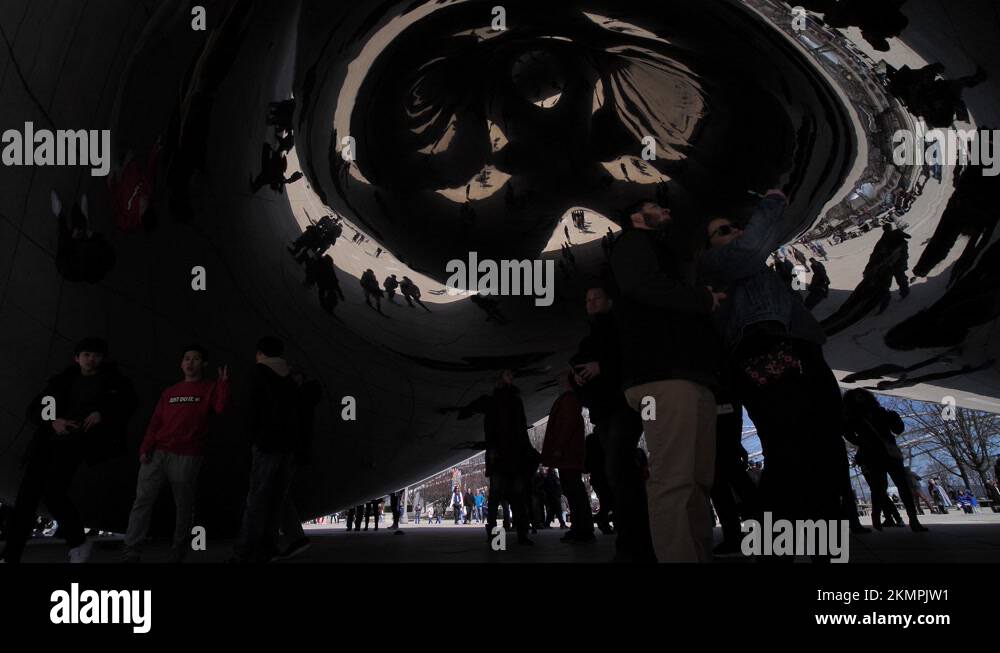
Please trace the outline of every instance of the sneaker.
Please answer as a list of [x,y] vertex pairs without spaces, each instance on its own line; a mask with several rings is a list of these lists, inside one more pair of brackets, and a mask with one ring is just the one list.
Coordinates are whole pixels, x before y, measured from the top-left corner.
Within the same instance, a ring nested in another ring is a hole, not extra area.
[[533,546],[534,542],[530,539],[527,537],[519,537],[517,541],[519,545]]
[[915,519],[910,525],[911,530],[914,532],[927,532],[930,530],[926,527],[917,521]]
[[86,563],[90,558],[92,550],[92,543],[89,541],[85,541],[84,543],[76,547],[70,549],[69,554],[69,562],[73,564]]
[[271,561],[278,561],[290,559],[298,555],[307,550],[311,547],[311,541],[307,538],[303,538],[291,544],[285,549],[271,558]]

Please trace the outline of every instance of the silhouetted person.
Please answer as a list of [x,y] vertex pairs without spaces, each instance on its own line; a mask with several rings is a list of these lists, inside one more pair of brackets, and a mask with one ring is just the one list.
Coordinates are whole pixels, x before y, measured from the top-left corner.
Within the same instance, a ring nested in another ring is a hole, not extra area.
[[322,247],[323,243],[322,233],[318,225],[309,224],[303,232],[288,248],[289,251],[295,258],[297,262],[301,263],[305,262],[308,254]]
[[89,229],[87,196],[83,195],[78,203],[73,206],[71,213],[67,215],[57,194],[53,190],[51,194],[52,212],[58,219],[58,235],[56,259],[56,268],[60,275],[68,281],[94,283],[102,281],[114,266],[116,261],[115,251],[102,235]]
[[[952,286],[966,274],[990,243],[1000,217],[995,208],[996,198],[1000,192],[1000,176],[985,175],[982,167],[969,164],[958,179],[955,191],[951,196],[930,240],[913,269],[913,275],[927,277],[933,269],[944,260],[963,234],[968,240],[962,253],[953,266],[948,284]],[[994,152],[1000,144],[992,140],[991,132],[980,132],[979,138],[989,139]]]
[[414,307],[413,301],[415,302],[428,312],[432,312],[420,301],[421,291],[409,277],[405,276],[400,284],[400,291],[411,308]]
[[791,286],[794,276],[794,265],[786,258],[780,255],[776,255],[774,261],[774,268],[780,278],[786,285]]
[[978,64],[974,74],[951,80],[940,78],[945,69],[941,63],[936,62],[915,70],[905,65],[888,73],[889,89],[912,113],[923,118],[930,127],[941,128],[950,127],[956,119],[967,120],[967,109],[962,97],[964,89],[976,86],[987,78],[985,70]]
[[[619,330],[613,312],[613,302],[606,287],[600,284],[591,284],[586,293],[586,310],[590,323],[590,334],[581,341],[577,354],[570,360],[575,372],[573,380],[584,406],[588,408],[595,435],[599,440],[605,463],[606,477],[612,491],[615,528],[617,534],[615,559],[624,562],[655,562],[649,526],[648,507],[645,483],[641,476],[634,454],[643,430],[641,417],[628,404],[621,390],[622,367]],[[592,486],[596,472],[592,469]],[[601,498],[603,512],[605,501]]]
[[400,284],[395,274],[392,274],[383,281],[383,285],[389,302],[395,303],[395,299],[396,291]]
[[364,513],[364,530],[367,531],[369,527],[369,519],[374,517],[374,530],[378,531],[379,525],[379,507],[383,500],[382,497],[378,499],[375,499],[365,504]]
[[475,500],[470,490],[467,489],[463,496],[463,503],[465,510],[465,517],[464,524],[470,524],[474,516]]
[[847,422],[846,438],[858,447],[863,463],[870,471],[869,485],[872,489],[873,511],[873,527],[879,528],[879,512],[895,509],[888,505],[886,474],[895,482],[909,519],[912,531],[923,531],[927,529],[919,523],[909,477],[903,464],[903,456],[896,443],[896,437],[904,431],[904,423],[898,414],[882,407],[872,393],[863,389],[853,389],[844,394],[844,405]]
[[807,309],[811,310],[829,295],[830,279],[826,271],[825,267],[814,258],[810,257],[809,260],[812,276],[808,289],[808,294],[804,302]]
[[[525,477],[533,473],[538,464],[539,454],[531,445],[527,430],[527,421],[517,387],[513,385],[513,372],[506,368],[498,377],[492,394],[481,396],[470,404],[458,410],[458,419],[466,419],[475,414],[483,414],[486,439],[486,476],[491,480],[488,501],[487,540],[492,541],[492,533],[497,524],[497,512],[501,502],[506,501],[510,503],[517,532],[519,544],[533,544],[527,536],[530,520],[527,503]],[[444,409],[445,413],[456,409]]]
[[594,523],[589,496],[582,479],[586,454],[585,439],[585,426],[582,415],[582,405],[572,389],[568,372],[559,375],[558,381],[562,392],[550,409],[542,452],[542,465],[558,469],[564,493],[569,501],[572,523],[571,531],[561,539],[565,542],[583,543],[594,540]]
[[267,562],[281,554],[277,545],[278,530],[282,530],[295,546],[307,542],[298,519],[287,500],[298,460],[307,455],[309,443],[309,418],[300,385],[284,357],[284,344],[275,337],[264,337],[258,341],[255,353],[256,362],[250,381],[246,427],[252,450],[252,462],[249,486],[242,524],[235,548],[236,560],[243,562]]
[[296,103],[294,99],[289,99],[285,100],[270,102],[268,115],[267,124],[282,129],[291,130],[293,123],[293,119]]
[[822,353],[826,336],[792,287],[766,267],[766,259],[783,238],[787,201],[782,191],[773,188],[759,201],[744,229],[725,218],[713,218],[707,226],[708,248],[700,258],[704,281],[725,289],[729,299],[715,316],[729,359],[730,378],[734,395],[743,402],[760,438],[766,464],[760,487],[762,510],[772,512],[774,519],[805,520],[838,520],[842,512],[843,458],[843,407],[838,382]]
[[[58,533],[70,547],[69,562],[82,563],[89,559],[91,546],[86,537],[82,520],[68,493],[75,473],[83,462],[92,466],[125,453],[128,422],[137,405],[137,399],[130,381],[121,374],[114,363],[107,361],[108,347],[106,342],[98,338],[85,338],[74,347],[74,364],[50,379],[43,390],[28,406],[25,418],[37,427],[26,454],[26,465],[8,527],[6,544],[0,559],[8,563],[20,563],[24,547],[33,530],[41,500],[59,525]],[[46,415],[52,406],[45,398],[55,399],[53,416]]]
[[328,313],[332,313],[339,302],[345,299],[344,294],[340,287],[332,257],[325,255],[316,263],[315,280],[318,290],[320,306]]
[[464,498],[462,493],[458,486],[456,485],[451,496],[451,504],[453,511],[453,516],[455,525],[459,525],[461,520],[461,515],[464,505]]
[[884,224],[883,229],[883,234],[877,242],[868,265],[872,266],[883,262],[888,265],[900,289],[900,296],[905,298],[909,293],[909,285],[907,277],[908,261],[908,241],[912,236],[899,229],[893,229],[892,224]]
[[261,171],[258,176],[250,181],[251,192],[256,193],[264,186],[270,186],[273,191],[283,193],[284,186],[299,180],[303,177],[303,173],[299,170],[286,179],[285,174],[288,164],[285,153],[271,147],[268,143],[263,143],[261,154]]
[[906,277],[906,269],[908,265],[908,245],[906,241],[910,236],[901,230],[893,230],[891,225],[885,225],[882,236],[876,244],[862,275],[862,280],[851,294],[835,312],[822,321],[826,334],[834,334],[847,328],[877,309],[876,314],[881,314],[887,309],[891,301],[891,288],[894,277],[900,285],[900,297],[905,298],[909,293],[909,286]]
[[[367,269],[363,274],[360,280],[360,284],[365,294],[365,302],[370,308],[374,308],[381,314],[381,298],[383,293],[375,276],[373,270]],[[370,300],[374,297],[376,305],[373,307]]]
[[401,506],[400,505],[400,492],[394,492],[390,494],[390,507],[392,514],[392,523],[388,528],[391,530],[398,530],[399,526]]
[[[624,231],[613,248],[611,267],[620,292],[614,301],[622,353],[622,383],[629,406],[635,411],[647,411],[642,415],[649,455],[648,512],[655,554],[660,563],[706,561],[711,557],[707,542],[712,526],[708,497],[714,472],[715,426],[715,398],[710,388],[717,380],[721,347],[709,317],[726,296],[696,282],[694,266],[688,263],[692,251],[680,252],[684,238],[665,239],[664,234],[671,220],[670,210],[647,200],[630,206],[621,217]],[[649,396],[655,400],[655,412],[649,412]]]

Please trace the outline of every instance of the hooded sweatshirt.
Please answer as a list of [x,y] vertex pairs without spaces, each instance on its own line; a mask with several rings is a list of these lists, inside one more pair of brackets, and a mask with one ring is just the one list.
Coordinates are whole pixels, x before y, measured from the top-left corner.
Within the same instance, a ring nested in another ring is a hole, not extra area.
[[198,381],[183,381],[168,388],[162,393],[146,431],[140,450],[141,457],[155,449],[179,455],[194,456],[203,455],[210,430],[213,415],[220,416],[228,410],[230,395],[230,385],[228,381],[203,379]]

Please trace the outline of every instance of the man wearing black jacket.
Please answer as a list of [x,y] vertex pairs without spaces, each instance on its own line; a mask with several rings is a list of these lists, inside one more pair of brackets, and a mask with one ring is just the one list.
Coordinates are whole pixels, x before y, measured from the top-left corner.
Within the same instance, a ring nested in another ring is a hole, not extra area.
[[872,523],[875,530],[881,530],[880,513],[895,509],[887,493],[886,473],[894,481],[909,518],[911,530],[921,532],[929,530],[919,522],[910,479],[903,464],[903,456],[896,442],[896,437],[904,432],[906,426],[897,412],[883,408],[871,391],[859,388],[846,391],[843,401],[846,418],[846,429],[844,437],[858,448],[858,457],[864,461],[864,465],[870,472],[869,484],[872,496]]
[[70,562],[79,563],[88,561],[90,551],[81,517],[68,495],[69,487],[78,468],[84,461],[92,466],[124,453],[128,422],[138,403],[131,383],[118,370],[114,364],[106,361],[109,346],[99,338],[86,338],[74,347],[75,364],[50,379],[45,388],[28,407],[26,418],[38,427],[28,450],[26,471],[21,483],[9,529],[6,547],[0,558],[9,563],[19,563],[26,542],[32,532],[39,503],[44,500],[49,511],[59,524],[59,532],[70,548]]
[[527,501],[528,486],[540,459],[540,454],[531,444],[527,431],[526,417],[518,388],[513,385],[513,371],[505,368],[497,379],[494,391],[491,395],[482,395],[470,404],[459,409],[445,407],[442,412],[458,411],[458,419],[466,419],[477,413],[484,415],[486,462],[485,475],[491,480],[487,508],[487,540],[492,541],[492,532],[497,523],[497,513],[501,502],[509,502],[512,510],[519,544],[532,545],[533,541],[527,537],[530,521],[530,513]]
[[[288,363],[282,356],[284,349],[283,343],[275,337],[265,337],[258,342],[249,400],[250,412],[247,423],[249,438],[252,445],[252,464],[249,488],[242,526],[236,545],[236,559],[241,562],[266,562],[275,557],[286,558],[302,551],[309,545],[289,498],[289,492],[296,465],[307,457],[309,442],[309,407],[306,403],[316,398],[305,398]],[[279,554],[276,542],[279,526],[291,543],[287,550]]]
[[580,344],[578,352],[571,361],[575,372],[573,379],[582,403],[589,411],[590,421],[595,425],[592,437],[596,437],[603,452],[607,479],[612,491],[615,528],[617,532],[615,561],[655,562],[650,535],[646,488],[636,460],[635,453],[643,428],[639,414],[627,404],[621,388],[621,352],[617,325],[612,310],[612,301],[606,288],[596,284],[586,291],[586,310],[590,320],[591,332]]
[[659,562],[690,562],[710,560],[709,541],[712,525],[708,499],[714,472],[716,405],[711,387],[717,383],[721,344],[708,317],[726,297],[706,286],[694,286],[694,264],[670,248],[683,239],[668,243],[662,234],[671,220],[670,210],[648,200],[629,207],[622,217],[623,234],[619,238],[612,253],[611,267],[620,293],[615,306],[622,352],[622,384],[628,404],[642,415],[649,452],[648,509],[654,551]]

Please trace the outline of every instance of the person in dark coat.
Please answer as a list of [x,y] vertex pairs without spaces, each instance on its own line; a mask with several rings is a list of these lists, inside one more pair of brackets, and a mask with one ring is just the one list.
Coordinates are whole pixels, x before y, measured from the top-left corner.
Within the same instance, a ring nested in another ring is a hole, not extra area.
[[25,473],[22,479],[8,529],[6,546],[0,558],[7,563],[19,563],[26,542],[31,535],[39,505],[42,500],[59,525],[59,534],[70,548],[70,562],[87,562],[90,552],[81,517],[69,496],[69,488],[76,472],[83,462],[93,466],[125,453],[128,422],[137,407],[137,399],[131,382],[107,359],[109,345],[99,338],[85,338],[74,347],[75,363],[50,379],[44,389],[30,404],[26,413],[27,420],[36,426],[36,432],[28,448]]
[[530,518],[526,500],[527,496],[526,477],[530,478],[538,464],[540,454],[532,447],[527,430],[527,421],[518,388],[513,385],[513,371],[505,368],[498,377],[492,394],[481,396],[467,406],[458,409],[445,407],[442,412],[458,411],[458,419],[466,419],[475,414],[484,414],[486,461],[485,475],[490,479],[490,490],[488,499],[487,538],[492,541],[499,506],[502,501],[509,502],[518,536],[518,542],[527,545],[534,544],[527,536]]
[[[236,560],[240,562],[264,562],[302,550],[308,543],[293,507],[288,500],[296,465],[308,459],[310,417],[308,413],[310,403],[317,399],[314,391],[304,393],[283,354],[285,346],[278,338],[264,337],[258,343],[248,402],[247,429],[253,456],[249,488],[242,526],[236,545]],[[291,542],[290,550],[283,552],[278,551],[277,538],[279,527]]]
[[553,405],[548,418],[542,452],[542,465],[558,470],[564,492],[568,500],[572,519],[572,529],[561,539],[565,542],[589,542],[595,539],[593,532],[594,524],[589,497],[582,479],[585,460],[585,426],[582,415],[582,405],[570,386],[570,372],[559,375],[559,381],[562,392]]
[[[650,532],[646,488],[635,459],[635,451],[644,430],[640,415],[629,406],[622,392],[622,366],[618,327],[613,312],[613,304],[608,288],[601,284],[593,284],[586,292],[586,311],[590,320],[590,333],[581,342],[577,353],[571,360],[574,370],[573,384],[584,406],[588,408],[594,432],[588,440],[595,439],[604,460],[604,470],[612,495],[608,499],[608,509],[613,510],[617,535],[615,560],[623,562],[655,562]],[[600,473],[590,466],[592,484],[599,494],[603,513],[606,499],[600,495]]]
[[919,522],[910,478],[903,464],[903,456],[896,443],[896,436],[903,433],[905,426],[898,413],[882,407],[875,396],[869,391],[857,387],[844,394],[844,408],[847,421],[845,438],[858,447],[860,456],[868,474],[872,495],[872,521],[874,529],[881,530],[880,513],[890,515],[894,509],[887,493],[886,473],[895,482],[909,519],[911,530],[921,532],[929,530]]

